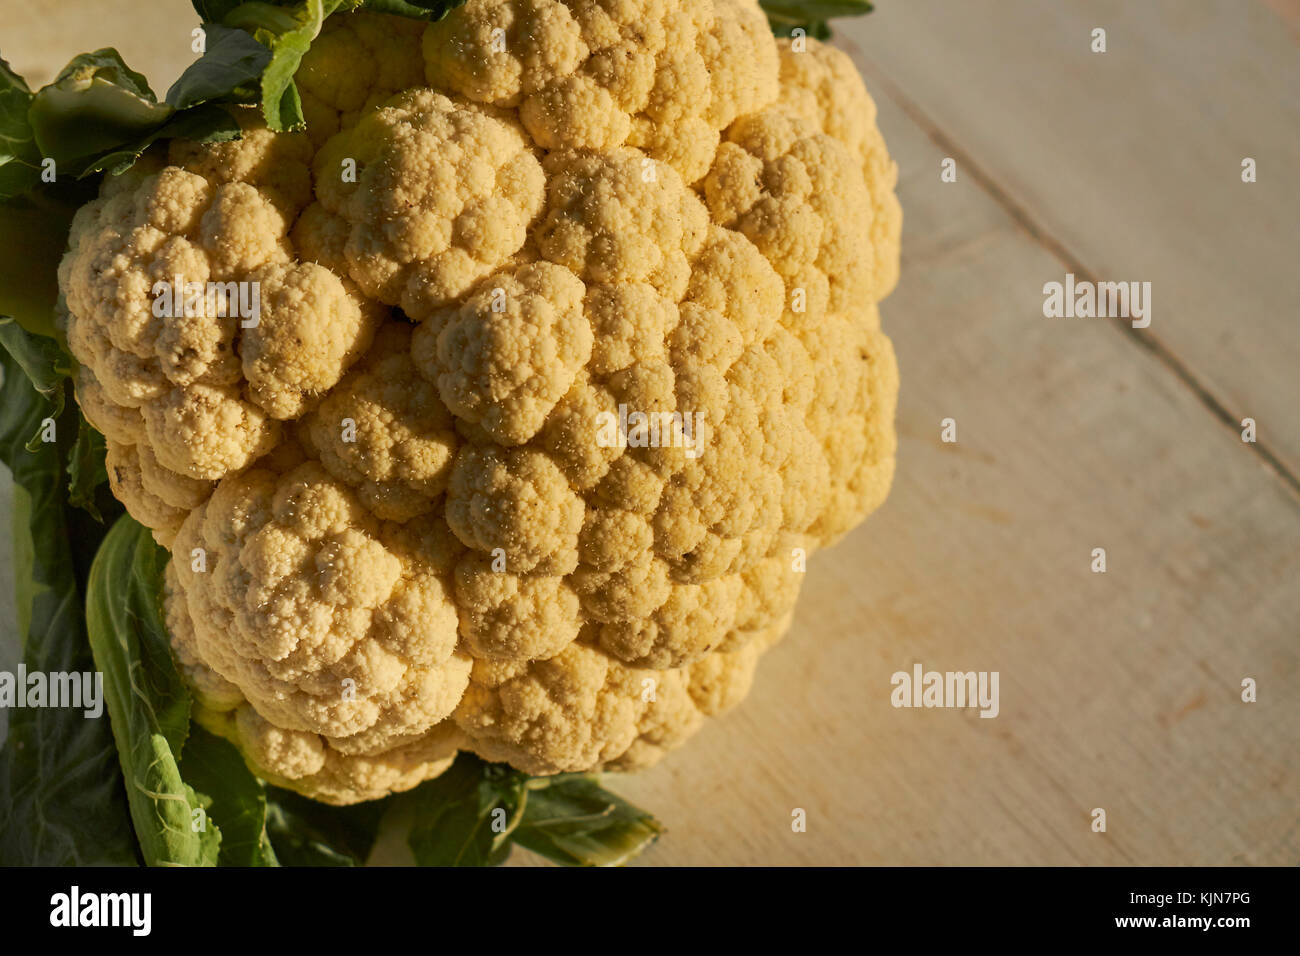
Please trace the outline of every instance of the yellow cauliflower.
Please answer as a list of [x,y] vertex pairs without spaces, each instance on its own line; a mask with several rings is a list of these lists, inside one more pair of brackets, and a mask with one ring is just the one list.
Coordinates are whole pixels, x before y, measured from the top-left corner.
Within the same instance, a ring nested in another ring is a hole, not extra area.
[[113,490],[137,519],[154,529],[159,541],[169,544],[187,510],[206,497],[207,484],[248,467],[279,442],[281,421],[297,417],[338,382],[349,365],[364,353],[382,316],[379,309],[351,291],[349,281],[317,263],[298,261],[287,233],[311,196],[310,143],[303,135],[274,135],[250,116],[242,116],[246,134],[238,141],[201,147],[182,141],[173,141],[169,164],[142,162],[120,177],[106,179],[102,196],[78,210],[60,272],[69,347],[81,365],[79,399],[87,419],[107,436]]
[[[846,533],[884,500],[893,476],[897,366],[877,306],[897,281],[900,219],[890,161],[865,90],[844,54],[811,40],[803,53],[773,39],[755,0],[472,0],[433,25],[364,14],[332,16],[297,74],[309,130],[276,136],[249,120],[237,143],[182,144],[114,179],[78,217],[61,275],[81,407],[108,439],[112,489],[171,550],[165,605],[177,658],[208,726],[235,741],[258,774],[321,800],[343,804],[380,797],[441,773],[462,749],[534,774],[646,767],[747,694],[758,659],[789,627],[808,555]],[[156,282],[174,277],[260,289],[255,325],[230,312],[155,316]]]

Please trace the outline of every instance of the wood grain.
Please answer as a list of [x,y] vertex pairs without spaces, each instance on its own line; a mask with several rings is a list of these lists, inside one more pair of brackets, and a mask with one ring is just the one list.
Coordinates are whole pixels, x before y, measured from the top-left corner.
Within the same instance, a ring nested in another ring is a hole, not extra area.
[[[967,3],[918,1],[886,5],[879,14],[845,25],[844,39],[862,42],[862,64],[874,86],[886,86],[911,119],[934,131],[970,175],[979,175],[1004,198],[1014,214],[1039,232],[1070,271],[1105,280],[1143,279],[1154,284],[1153,325],[1137,337],[1180,370],[1226,422],[1253,416],[1260,426],[1258,447],[1292,476],[1300,475],[1300,423],[1286,370],[1300,367],[1300,278],[1293,266],[1300,251],[1300,195],[1293,172],[1300,164],[1300,46],[1274,11],[1255,3],[1158,0],[1151,2],[1042,3],[1031,0],[977,0]],[[1107,53],[1090,52],[1090,32],[1095,26],[1107,29]],[[1242,183],[1242,158],[1256,159],[1258,182]]]

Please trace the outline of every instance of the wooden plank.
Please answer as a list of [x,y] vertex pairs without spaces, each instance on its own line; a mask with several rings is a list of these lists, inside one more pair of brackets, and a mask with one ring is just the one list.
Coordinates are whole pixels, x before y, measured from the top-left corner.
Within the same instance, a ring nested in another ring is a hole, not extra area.
[[[1274,455],[1292,476],[1300,475],[1300,433],[1293,380],[1300,363],[1300,279],[1294,265],[1300,252],[1300,194],[1293,172],[1300,167],[1300,42],[1278,13],[1261,3],[1218,0],[1068,3],[1033,0],[978,0],[959,2],[882,3],[874,15],[844,24],[843,37],[859,46],[874,84],[890,83],[915,117],[938,131],[967,178],[978,168],[1036,226],[1062,246],[1071,270],[1105,280],[1141,279],[1153,282],[1154,319],[1140,339],[1173,355],[1227,421],[1253,416],[1259,424],[1259,448]],[[1258,165],[1258,183],[1241,182],[1241,161],[1249,155]],[[1092,28],[1107,29],[1107,53],[1090,52]],[[1060,280],[1066,269],[1054,268],[1041,281]]]

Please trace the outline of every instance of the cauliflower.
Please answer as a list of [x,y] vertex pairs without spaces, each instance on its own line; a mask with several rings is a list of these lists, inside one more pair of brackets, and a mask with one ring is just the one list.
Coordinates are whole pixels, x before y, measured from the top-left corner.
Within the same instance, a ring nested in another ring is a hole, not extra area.
[[[78,215],[60,274],[81,407],[106,437],[112,490],[171,550],[164,604],[177,658],[208,726],[231,738],[262,777],[332,804],[374,799],[440,774],[462,749],[534,774],[646,767],[747,694],[759,658],[789,627],[808,555],[842,536],[885,500],[894,470],[897,367],[877,306],[897,281],[900,221],[893,166],[874,122],[874,106],[845,55],[809,39],[803,52],[772,38],[755,0],[471,0],[432,25],[368,14],[332,16],[298,72],[307,132],[275,135],[246,117],[242,140],[205,146],[180,141],[116,178]],[[157,282],[173,278],[260,289],[257,323],[226,309],[156,315]]]
[[[318,264],[297,259],[287,233],[312,196],[310,143],[305,136],[273,134],[247,113],[243,139],[204,147],[174,140],[168,164],[141,162],[121,177],[107,179],[101,196],[77,211],[60,271],[68,344],[81,367],[78,397],[87,420],[106,435],[113,490],[138,520],[154,529],[159,542],[170,543],[187,511],[203,501],[213,482],[250,466],[280,442],[280,423],[297,417],[327,392],[368,348],[383,311],[357,293],[352,281]],[[258,289],[256,316],[239,317],[240,285]],[[170,307],[160,307],[159,283],[171,297]],[[202,293],[190,296],[189,285],[201,286]]]

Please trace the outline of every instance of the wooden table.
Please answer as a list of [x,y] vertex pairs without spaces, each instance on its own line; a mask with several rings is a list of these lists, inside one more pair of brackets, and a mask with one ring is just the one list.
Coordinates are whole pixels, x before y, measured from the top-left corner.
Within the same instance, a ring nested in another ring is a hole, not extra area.
[[[1293,2],[949,0],[880,0],[875,15],[843,26],[839,40],[863,68],[900,173],[905,222],[902,282],[882,310],[902,365],[899,470],[888,504],[837,548],[814,558],[793,631],[765,660],[750,699],[656,769],[610,785],[660,816],[670,833],[641,860],[649,864],[1295,864],[1300,861],[1300,290],[1300,6]],[[6,0],[4,52],[19,70],[43,64],[46,80],[69,54],[113,41],[163,89],[188,59],[190,16],[179,0],[94,5],[132,11],[149,30],[133,32],[112,12],[78,20],[67,0],[48,13]],[[973,710],[893,709],[890,676],[919,662],[928,669],[1000,672],[1000,715],[981,720]],[[1117,320],[1044,318],[1043,283],[1075,279],[1152,282],[1152,323],[1144,330]],[[1107,30],[1107,53],[1091,53],[1093,28]],[[1256,159],[1258,182],[1242,183],[1242,158]],[[940,441],[942,419],[957,421],[958,442]],[[793,809],[807,811],[807,833],[791,832]],[[1244,417],[1257,422],[1258,442],[1241,441]],[[1242,702],[1242,680],[1257,681],[1258,702]],[[1107,572],[1093,573],[1093,548],[1105,548]],[[956,182],[940,181],[943,159],[955,159]],[[1093,808],[1106,810],[1107,832],[1093,832]]]

